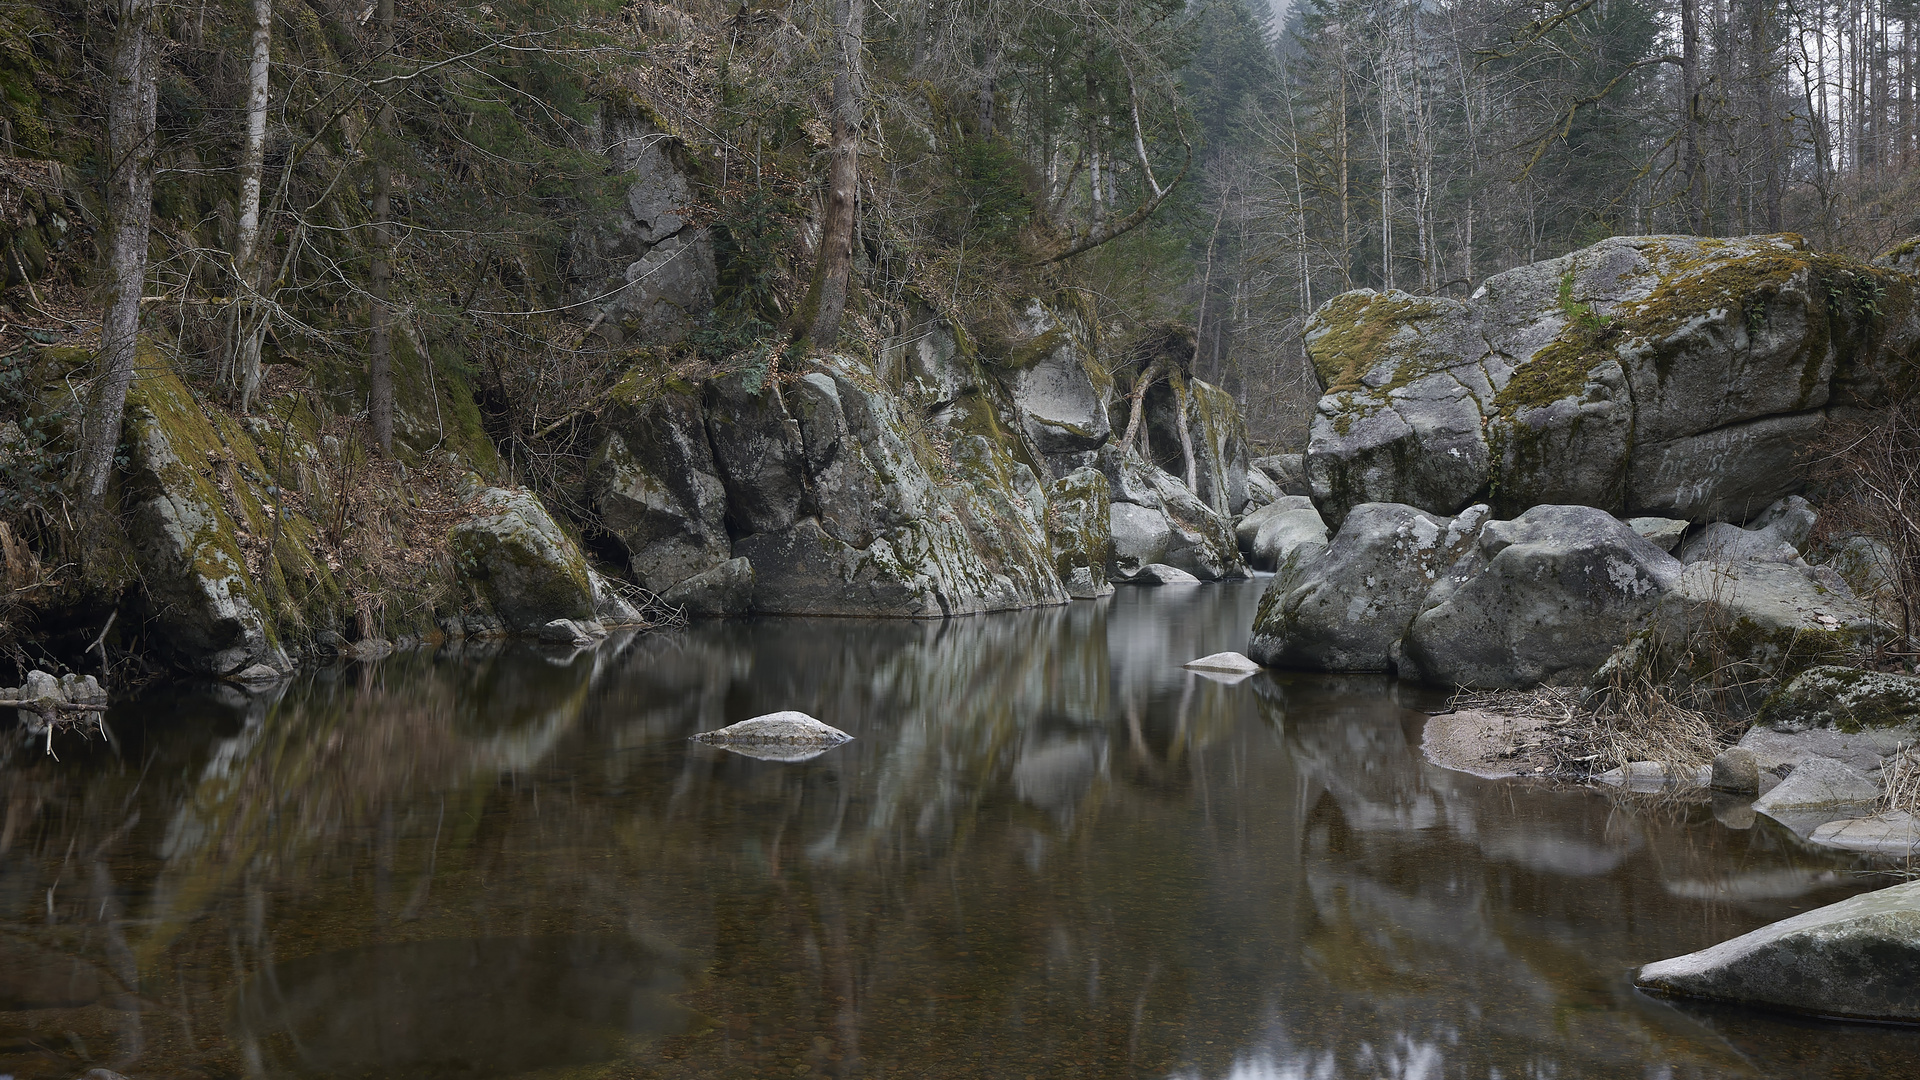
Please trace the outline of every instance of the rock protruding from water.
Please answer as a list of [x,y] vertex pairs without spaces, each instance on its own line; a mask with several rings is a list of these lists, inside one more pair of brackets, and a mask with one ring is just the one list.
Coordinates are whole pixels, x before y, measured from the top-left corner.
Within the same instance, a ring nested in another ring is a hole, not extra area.
[[817,756],[824,751],[852,740],[852,736],[799,711],[787,710],[755,717],[716,730],[693,735],[692,741],[725,748],[764,760],[798,761]]
[[1261,670],[1261,666],[1239,652],[1219,652],[1190,661],[1183,666],[1189,669],[1240,675],[1252,674]]
[[[1832,298],[1830,281],[1868,279],[1905,298],[1905,267],[1872,268],[1809,252],[1798,238],[1784,235],[1721,240],[1674,236],[1614,237],[1572,254],[1496,274],[1465,301],[1362,289],[1335,297],[1316,311],[1303,332],[1309,356],[1327,387],[1312,426],[1306,465],[1316,504],[1336,528],[1352,507],[1369,502],[1405,502],[1437,515],[1453,515],[1489,491],[1502,517],[1542,504],[1585,504],[1613,513],[1741,522],[1807,483],[1809,460],[1803,449],[1824,429],[1830,398],[1868,405],[1886,400],[1920,332],[1911,300],[1865,308]],[[1852,351],[1833,347],[1839,341],[1872,342]]]
[[755,578],[754,569],[749,559],[742,557],[727,560],[668,589],[661,597],[662,604],[681,609],[689,618],[718,618],[744,616],[750,612]]
[[1485,519],[1485,506],[1473,507],[1454,518],[1437,516],[1404,504],[1370,503],[1353,508],[1325,552],[1310,560],[1297,557],[1300,552],[1319,553],[1318,545],[1303,545],[1269,584],[1256,615],[1248,656],[1268,665],[1328,671],[1387,671],[1394,651],[1430,589],[1469,546]]
[[1920,1021],[1920,901],[1920,882],[1911,882],[1859,896],[1766,926],[1708,949],[1646,965],[1637,973],[1638,986],[1661,993],[1720,1000],[1815,1015],[1882,1021]]

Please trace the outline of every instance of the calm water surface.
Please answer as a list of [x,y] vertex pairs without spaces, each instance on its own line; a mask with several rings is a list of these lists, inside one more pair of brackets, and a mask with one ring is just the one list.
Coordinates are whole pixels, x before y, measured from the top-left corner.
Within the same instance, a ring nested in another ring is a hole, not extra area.
[[[1109,601],[942,624],[809,620],[716,624],[570,656],[518,646],[317,672],[264,699],[225,688],[169,689],[114,711],[114,748],[69,746],[58,764],[16,747],[0,765],[0,1077],[67,1079],[100,1065],[134,1077],[1272,1077],[1894,1077],[1920,1074],[1920,1034],[1661,1003],[1631,989],[1630,969],[1888,882],[1726,807],[1620,802],[1596,793],[1484,782],[1427,766],[1417,752],[1425,696],[1378,680],[1266,676],[1228,686],[1179,669],[1187,658],[1243,645],[1261,584],[1124,591]],[[803,764],[761,761],[687,743],[691,733],[787,707],[809,711],[858,739]]]

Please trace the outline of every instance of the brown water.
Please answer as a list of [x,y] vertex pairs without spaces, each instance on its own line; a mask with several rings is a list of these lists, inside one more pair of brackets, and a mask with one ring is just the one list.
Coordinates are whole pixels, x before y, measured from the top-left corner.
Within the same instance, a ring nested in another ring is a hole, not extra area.
[[[1262,675],[1228,686],[1180,670],[1185,659],[1243,645],[1260,584],[1125,590],[1110,601],[942,624],[792,620],[708,625],[570,656],[517,647],[316,672],[273,697],[175,687],[114,711],[114,748],[67,746],[58,764],[17,746],[0,765],[0,1076],[69,1078],[101,1065],[133,1077],[1243,1077],[1896,1077],[1920,1074],[1920,1033],[1665,1004],[1631,989],[1630,969],[1887,882],[1766,826],[1732,829],[1707,805],[1623,803],[1597,793],[1484,782],[1425,765],[1417,750],[1425,696],[1374,680]],[[804,709],[858,739],[799,765],[759,761],[687,743],[690,733],[784,707]]]

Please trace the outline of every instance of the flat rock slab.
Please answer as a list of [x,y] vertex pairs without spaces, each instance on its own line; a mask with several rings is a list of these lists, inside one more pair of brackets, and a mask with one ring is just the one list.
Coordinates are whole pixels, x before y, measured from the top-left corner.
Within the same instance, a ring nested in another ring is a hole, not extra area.
[[1189,669],[1240,675],[1249,675],[1261,671],[1261,666],[1239,652],[1220,652],[1190,661],[1183,666]]
[[1818,728],[1788,733],[1755,726],[1737,744],[1754,754],[1758,769],[1763,772],[1780,772],[1783,766],[1794,766],[1813,757],[1835,759],[1863,772],[1879,768],[1884,758],[1914,741],[1915,733],[1911,728],[1876,729],[1850,733],[1827,728]]
[[1907,858],[1920,853],[1920,821],[1906,811],[1889,811],[1866,817],[1833,821],[1817,826],[1808,838],[1813,843],[1842,850],[1900,858]]
[[1785,780],[1755,801],[1752,809],[1777,821],[1803,836],[1807,836],[1817,827],[1831,821],[1858,817],[1880,799],[1882,789],[1871,777],[1840,761],[1814,755],[1800,761]]
[[1711,948],[1642,966],[1635,980],[1640,987],[1665,994],[1714,999],[1823,1016],[1882,1021],[1920,1021],[1920,882],[1911,882],[1859,896],[1766,926]]
[[[693,741],[736,749],[749,748],[779,748],[792,751],[812,750],[816,752],[853,740],[851,735],[798,711],[782,711],[741,721],[723,728],[693,735]],[[779,756],[778,760],[793,760],[786,756]]]

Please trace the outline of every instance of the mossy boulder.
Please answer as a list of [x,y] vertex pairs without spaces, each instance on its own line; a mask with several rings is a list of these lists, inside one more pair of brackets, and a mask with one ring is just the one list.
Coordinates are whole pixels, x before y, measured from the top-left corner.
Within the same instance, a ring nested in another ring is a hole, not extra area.
[[1800,673],[1763,703],[1756,721],[1787,732],[1825,726],[1853,733],[1869,728],[1906,727],[1920,722],[1920,677],[1845,666],[1818,665]]
[[1111,593],[1113,588],[1106,575],[1113,541],[1110,529],[1111,502],[1109,485],[1104,475],[1094,468],[1081,468],[1054,481],[1047,488],[1047,514],[1048,534],[1055,570],[1070,596],[1077,598],[1094,598]]
[[1777,686],[1812,668],[1825,665],[1851,666],[1894,635],[1894,628],[1860,602],[1837,574],[1827,568],[1758,560],[1698,562],[1685,567],[1675,587],[1662,597],[1647,623],[1610,656],[1593,677],[1595,686],[1665,684],[1687,697],[1751,716]]
[[576,543],[559,527],[531,491],[489,487],[478,494],[479,512],[453,528],[448,540],[460,577],[499,617],[510,632],[532,634],[557,618],[585,623],[595,618],[596,597],[586,561]]
[[193,671],[222,676],[259,664],[286,672],[292,666],[272,626],[270,601],[258,579],[271,520],[240,469],[260,470],[251,446],[238,430],[222,432],[164,360],[142,342],[136,376],[129,389],[123,436],[130,452],[119,499],[157,632],[151,636],[172,660]]
[[1362,500],[1394,500],[1446,515],[1482,497],[1507,516],[1542,503],[1582,504],[1624,515],[1743,521],[1807,483],[1806,445],[1823,428],[1829,406],[1871,404],[1909,383],[1920,343],[1913,274],[1810,252],[1797,236],[1721,240],[1674,236],[1615,237],[1578,252],[1495,275],[1466,302],[1362,291],[1335,297],[1314,314],[1305,333],[1309,355],[1327,387],[1315,417],[1307,458],[1315,498],[1332,525]]

